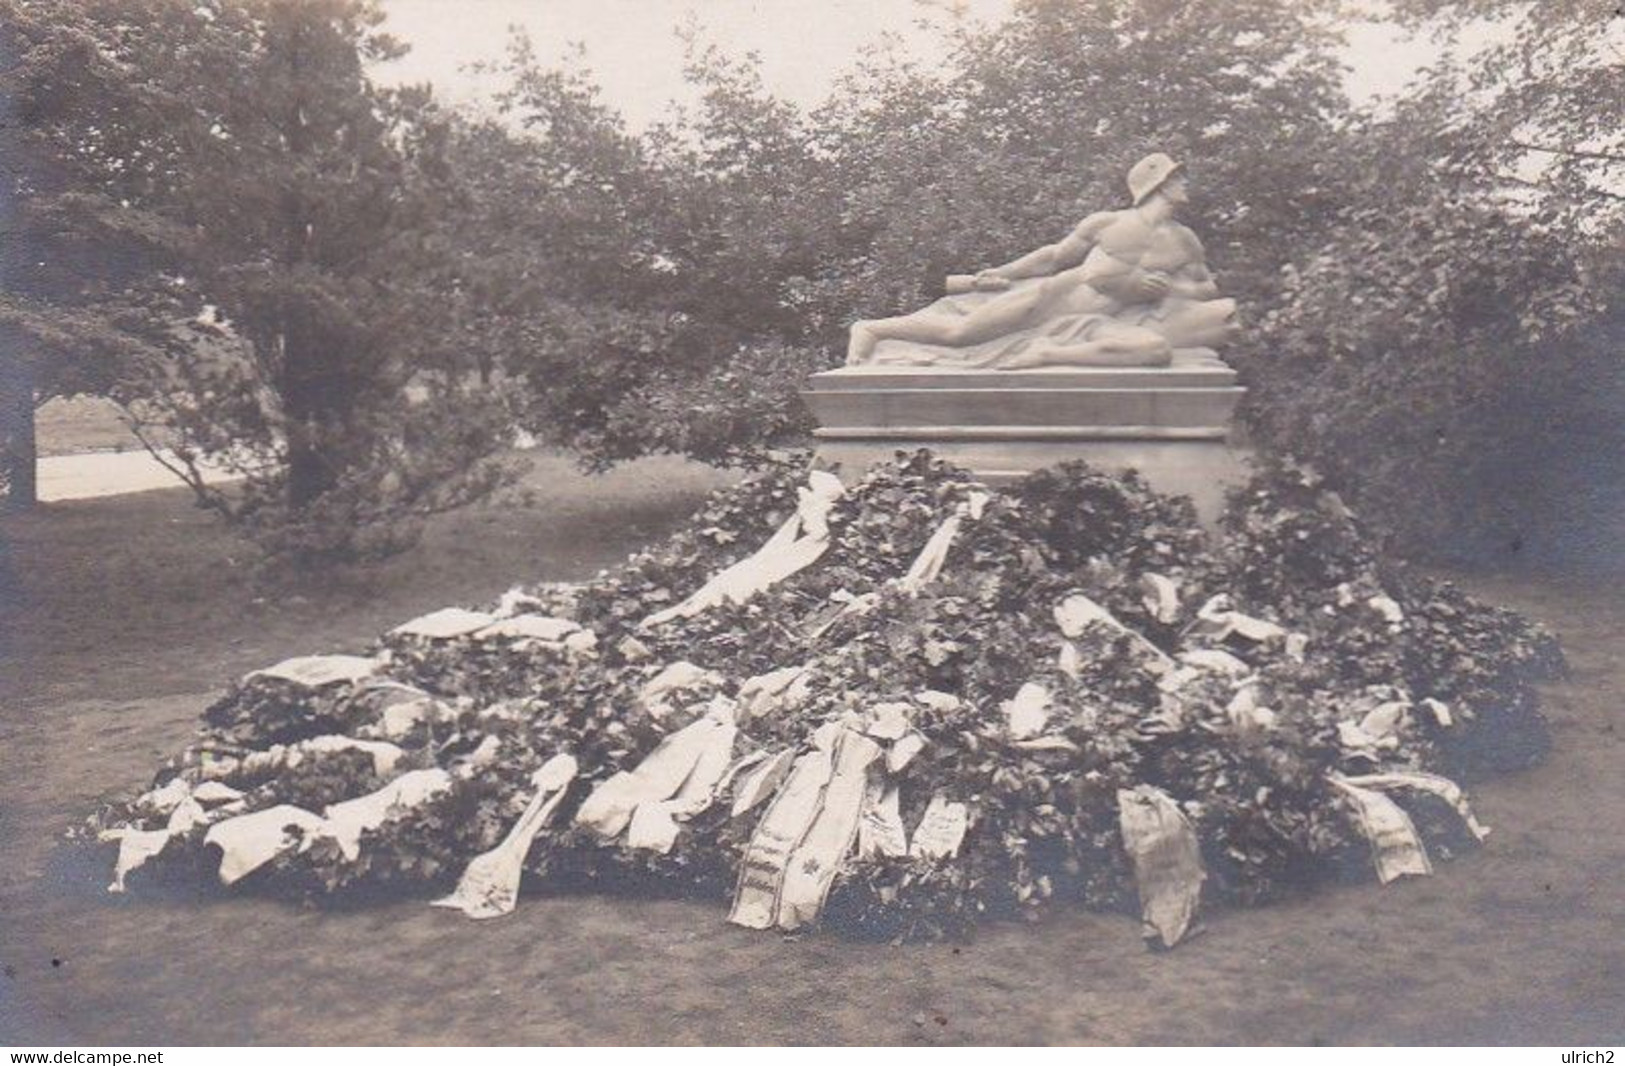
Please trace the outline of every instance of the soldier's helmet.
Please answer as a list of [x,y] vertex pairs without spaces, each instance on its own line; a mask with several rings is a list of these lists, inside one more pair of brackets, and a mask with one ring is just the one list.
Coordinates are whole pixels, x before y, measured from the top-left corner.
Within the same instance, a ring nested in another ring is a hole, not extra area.
[[1182,164],[1176,162],[1166,154],[1158,152],[1146,156],[1133,165],[1128,172],[1127,183],[1136,206],[1141,203],[1183,168]]

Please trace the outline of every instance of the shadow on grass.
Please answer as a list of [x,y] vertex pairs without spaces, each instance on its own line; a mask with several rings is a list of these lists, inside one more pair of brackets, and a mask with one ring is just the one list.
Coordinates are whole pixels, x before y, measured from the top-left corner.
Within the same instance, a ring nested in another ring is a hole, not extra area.
[[522,485],[493,502],[437,517],[414,549],[380,563],[266,587],[253,551],[179,489],[49,505],[0,521],[0,692],[12,708],[91,698],[130,698],[215,689],[236,675],[292,655],[358,650],[387,628],[439,606],[488,602],[515,584],[587,578],[677,527],[711,491],[732,481],[732,475],[678,459],[640,460],[599,477],[584,475],[562,457],[540,456]]

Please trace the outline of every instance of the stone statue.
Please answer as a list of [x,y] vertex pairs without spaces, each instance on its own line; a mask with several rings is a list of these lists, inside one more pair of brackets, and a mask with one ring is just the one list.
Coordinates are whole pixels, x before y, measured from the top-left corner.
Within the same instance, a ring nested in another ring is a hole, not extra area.
[[1172,217],[1188,199],[1182,165],[1157,152],[1135,163],[1126,178],[1134,204],[1123,210],[1100,212],[1085,218],[1068,237],[998,267],[948,278],[947,296],[916,313],[854,323],[846,362],[1012,369],[1046,366],[1157,367],[1172,364],[1176,351],[1184,360],[1213,361],[1212,347],[1232,336],[1235,301],[1219,297],[1198,237]]

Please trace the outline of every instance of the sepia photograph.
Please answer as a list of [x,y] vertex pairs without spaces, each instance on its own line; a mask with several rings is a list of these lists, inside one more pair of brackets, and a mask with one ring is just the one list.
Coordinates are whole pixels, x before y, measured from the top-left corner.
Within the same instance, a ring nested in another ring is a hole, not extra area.
[[1518,1062],[1609,1064],[1625,1037],[1625,9],[1618,0],[0,0],[0,1041],[11,1063],[207,1063],[203,1049],[478,1048],[708,1046],[1520,1049]]

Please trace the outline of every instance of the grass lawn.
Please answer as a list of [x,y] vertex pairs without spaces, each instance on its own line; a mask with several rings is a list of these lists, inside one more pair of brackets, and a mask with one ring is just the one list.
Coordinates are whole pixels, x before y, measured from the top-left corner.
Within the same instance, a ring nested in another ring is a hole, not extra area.
[[248,556],[179,490],[52,505],[0,528],[0,1044],[700,1042],[1515,1043],[1590,1045],[1625,1041],[1625,753],[1619,723],[1625,690],[1625,585],[1556,577],[1474,577],[1468,587],[1552,624],[1564,639],[1575,677],[1547,691],[1556,747],[1545,766],[1473,788],[1479,818],[1496,829],[1485,848],[1420,881],[1352,886],[1258,910],[1209,914],[1208,932],[1169,954],[1146,952],[1132,921],[1077,911],[1034,926],[988,926],[968,943],[885,948],[816,934],[790,939],[728,927],[723,905],[577,897],[522,900],[514,916],[483,924],[410,900],[349,909],[321,909],[195,887],[108,897],[111,856],[61,848],[57,839],[103,796],[142,788],[162,757],[184,746],[205,703],[225,679],[293,654],[359,649],[374,633],[432,607],[487,600],[519,580],[583,578],[671,528],[722,475],[676,461],[643,462],[605,479],[585,479],[558,460],[543,460],[530,481],[537,494],[445,517],[414,552],[341,581],[274,593],[255,586]]

